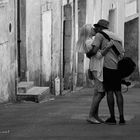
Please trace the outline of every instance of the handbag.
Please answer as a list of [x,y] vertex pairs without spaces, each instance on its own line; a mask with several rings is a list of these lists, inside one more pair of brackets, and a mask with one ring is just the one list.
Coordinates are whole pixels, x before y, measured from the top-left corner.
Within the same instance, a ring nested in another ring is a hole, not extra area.
[[124,57],[119,61],[117,67],[118,65],[118,69],[121,75],[121,77],[122,79],[126,77],[127,77],[133,73],[136,67],[136,65],[134,61],[129,57]]

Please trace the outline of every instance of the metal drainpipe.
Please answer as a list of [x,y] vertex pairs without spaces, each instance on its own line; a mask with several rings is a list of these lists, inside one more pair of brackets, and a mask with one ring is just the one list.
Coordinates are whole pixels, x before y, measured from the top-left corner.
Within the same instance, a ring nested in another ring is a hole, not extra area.
[[61,0],[61,30],[60,41],[61,39],[60,44],[60,95],[62,95],[63,89],[62,90],[63,86],[62,88],[63,82],[63,5]]
[[17,0],[17,52],[18,58],[17,56],[18,62],[18,76],[20,77],[21,76],[20,69],[20,45],[21,41],[20,36],[20,0]]
[[73,59],[72,72],[72,90],[75,90],[75,46],[76,48],[75,43],[75,0],[73,0],[73,7],[72,11],[73,9],[72,14],[73,12],[72,19],[72,26],[73,32],[72,30],[73,34],[72,32],[73,36],[73,41],[72,39],[73,43]]

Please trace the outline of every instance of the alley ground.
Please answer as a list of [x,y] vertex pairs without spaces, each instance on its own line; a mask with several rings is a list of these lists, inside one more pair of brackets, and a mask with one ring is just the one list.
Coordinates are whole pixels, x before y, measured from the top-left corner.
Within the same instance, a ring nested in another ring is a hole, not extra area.
[[[4,104],[0,105],[0,140],[43,140],[127,140],[140,140],[140,88],[133,88],[129,89],[129,92],[123,94],[125,103],[125,118],[128,124],[120,126],[119,124],[115,125],[97,124],[90,124],[86,122],[86,118],[88,115],[89,110],[92,98],[93,91],[92,87],[87,89],[82,89],[76,92],[70,93],[64,96],[55,97],[55,99],[50,97],[50,101],[46,100],[41,103],[25,102],[18,103],[14,104],[8,103],[10,104]],[[100,116],[105,120],[108,116],[108,110],[105,98],[100,105]],[[118,118],[118,111],[116,107],[116,115]]]

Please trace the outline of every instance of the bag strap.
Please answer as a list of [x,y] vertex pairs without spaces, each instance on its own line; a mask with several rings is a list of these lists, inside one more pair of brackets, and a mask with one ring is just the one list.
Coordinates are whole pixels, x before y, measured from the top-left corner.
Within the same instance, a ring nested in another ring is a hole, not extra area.
[[105,32],[101,31],[98,33],[101,33],[109,42],[111,39]]
[[[105,32],[101,31],[98,33],[100,33],[109,41],[111,41],[111,39]],[[113,52],[114,51],[117,56],[121,55],[120,54],[120,53],[115,46],[114,44],[112,47]]]

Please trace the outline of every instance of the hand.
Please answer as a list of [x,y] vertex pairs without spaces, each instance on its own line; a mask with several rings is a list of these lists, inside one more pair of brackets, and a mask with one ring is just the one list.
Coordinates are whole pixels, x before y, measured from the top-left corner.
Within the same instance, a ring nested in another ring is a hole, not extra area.
[[86,53],[86,56],[90,59],[91,58],[91,54],[90,53]]
[[107,43],[107,47],[112,47],[114,43],[114,41],[112,40]]

